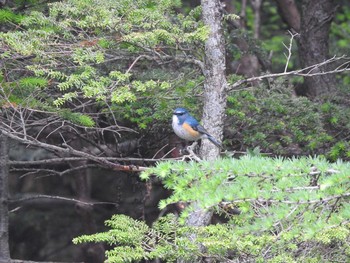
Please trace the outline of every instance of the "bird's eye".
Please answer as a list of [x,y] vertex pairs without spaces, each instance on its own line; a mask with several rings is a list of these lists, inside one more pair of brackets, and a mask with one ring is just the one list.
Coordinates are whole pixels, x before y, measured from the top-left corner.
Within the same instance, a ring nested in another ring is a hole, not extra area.
[[184,112],[175,112],[174,114],[178,116],[181,116],[185,114]]

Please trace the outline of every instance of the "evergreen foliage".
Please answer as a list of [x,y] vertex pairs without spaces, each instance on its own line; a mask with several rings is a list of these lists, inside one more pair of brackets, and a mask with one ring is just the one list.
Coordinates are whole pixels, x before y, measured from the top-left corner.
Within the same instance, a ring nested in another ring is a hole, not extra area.
[[[316,154],[324,156],[330,160],[335,161],[340,158],[348,160],[350,153],[350,149],[347,138],[350,133],[350,112],[346,102],[349,94],[341,93],[342,97],[334,95],[333,99],[323,103],[315,102],[311,101],[305,97],[298,97],[293,94],[291,83],[286,82],[284,79],[279,79],[257,87],[252,87],[248,89],[236,91],[232,91],[228,98],[228,106],[227,110],[228,118],[227,122],[233,124],[227,126],[226,144],[240,147],[251,148],[259,147],[262,152],[267,152],[279,155],[289,156],[302,155],[312,155]],[[343,133],[336,132],[341,130]]]
[[95,122],[90,116],[79,113],[72,112],[68,109],[63,109],[59,111],[58,112],[58,116],[59,116],[64,119],[70,121],[75,124],[87,127],[93,127],[95,126]]
[[[180,1],[136,1],[122,0],[118,1],[90,0],[79,1],[71,0],[49,4],[49,15],[34,10],[20,21],[20,30],[0,33],[2,45],[7,51],[0,56],[6,59],[14,57],[26,57],[26,65],[25,69],[33,78],[45,80],[46,84],[39,94],[30,96],[45,104],[36,103],[31,106],[45,111],[48,107],[69,108],[73,111],[84,101],[93,100],[107,117],[112,117],[110,110],[117,111],[119,116],[138,124],[139,128],[146,128],[150,123],[150,116],[155,112],[156,119],[165,120],[164,110],[169,111],[174,102],[169,104],[163,96],[178,98],[180,89],[189,81],[198,79],[199,68],[193,69],[191,65],[202,59],[204,44],[208,31],[200,19],[200,8],[195,8],[186,15],[173,12],[182,5]],[[177,61],[175,68],[168,67],[167,63]],[[190,85],[185,92],[195,93]],[[10,75],[11,82],[17,81],[15,75]],[[165,62],[157,53],[165,56]],[[11,104],[13,96],[7,98]],[[181,88],[173,88],[176,84]]]
[[[116,118],[121,123],[131,123],[132,127],[154,133],[156,128],[167,124],[172,109],[179,105],[191,108],[195,115],[200,116],[203,74],[197,65],[203,60],[204,42],[208,33],[200,18],[201,10],[198,6],[190,10],[185,14],[177,11],[181,6],[181,1],[142,1],[70,0],[61,2],[50,3],[48,13],[35,10],[16,20],[20,27],[16,30],[0,33],[3,52],[0,57],[6,61],[8,69],[20,67],[25,73],[25,77],[10,74],[2,87],[12,87],[5,90],[6,98],[0,98],[3,104],[24,105],[62,117],[64,114],[57,114],[57,108],[68,109],[76,113],[83,102],[94,100],[93,110],[98,109],[110,123]],[[347,103],[329,102],[328,106],[309,101],[305,98],[295,98],[290,91],[298,79],[294,79],[289,86],[279,81],[256,88],[248,88],[244,91],[235,91],[229,96],[228,123],[234,123],[226,128],[226,143],[242,150],[259,146],[264,151],[282,155],[321,154],[332,160],[339,158],[347,158],[350,154],[347,138],[349,133],[347,108]],[[236,38],[244,38],[248,43],[253,53],[264,53],[261,44],[268,51],[275,50],[273,65],[280,67],[285,63],[283,42],[289,42],[281,36],[270,37],[270,31],[276,30],[279,17],[274,4],[268,1],[264,5],[264,10],[270,14],[267,26],[261,28],[263,38],[269,38],[258,44],[247,32],[234,31],[232,35]],[[332,26],[332,34],[347,37],[347,27],[343,30],[339,27],[348,17],[348,10],[345,6],[335,19],[341,24]],[[238,58],[243,54],[231,43],[227,43],[232,56]],[[247,24],[249,30],[252,26],[253,13],[248,5],[247,14]],[[4,10],[4,18],[13,15],[10,11]],[[289,66],[297,64],[294,54]],[[343,43],[339,40],[334,46],[340,47]],[[66,114],[64,119],[74,120],[74,115],[68,118]],[[38,84],[41,91],[32,88]],[[344,88],[348,78],[344,77]],[[42,83],[34,83],[35,78]],[[339,128],[344,132],[338,135]],[[238,79],[234,74],[231,79]],[[232,19],[230,15],[225,21]],[[24,57],[25,63],[20,62]]]
[[[323,157],[291,159],[246,156],[240,159],[223,159],[213,163],[164,162],[142,174],[144,180],[156,175],[173,194],[158,205],[162,209],[176,202],[190,203],[195,200],[203,209],[213,209],[224,223],[197,228],[189,228],[184,225],[186,217],[193,208],[189,204],[178,219],[170,213],[151,226],[123,215],[116,215],[105,223],[111,230],[74,239],[74,243],[89,242],[105,242],[112,247],[107,253],[108,262],[128,262],[160,258],[171,263],[179,258],[191,260],[199,256],[210,257],[217,261],[232,259],[242,262],[320,262],[330,260],[345,261],[350,257],[349,234],[349,164],[335,160],[350,158],[348,90],[349,76],[340,76],[344,93],[322,104],[310,101],[304,97],[297,97],[291,91],[300,80],[294,79],[287,84],[280,80],[267,82],[257,87],[248,87],[229,93],[224,145],[241,150],[258,147],[263,151],[286,156],[306,154],[319,154],[336,163],[329,163]],[[153,135],[170,129],[169,118],[172,109],[179,105],[190,108],[192,113],[199,117],[202,103],[203,73],[200,68],[204,59],[204,42],[208,36],[208,30],[201,21],[201,9],[197,7],[181,14],[181,0],[69,0],[50,3],[46,11],[34,10],[23,16],[7,9],[0,9],[0,23],[5,24],[8,31],[0,33],[0,58],[6,66],[0,74],[0,103],[2,116],[8,115],[9,127],[18,132],[25,130],[26,124],[21,119],[24,115],[30,126],[35,126],[38,120],[43,120],[43,129],[47,127],[46,119],[53,123],[49,136],[71,139],[71,129],[78,132],[96,129],[88,135],[97,139],[91,145],[100,144],[99,128],[113,127],[113,131],[122,123],[127,123],[129,128],[149,129]],[[270,31],[281,30],[278,13],[271,1],[263,1],[269,12],[267,27],[262,27],[263,44],[254,40],[249,33],[236,31],[227,37],[245,38],[252,53],[264,53],[262,46],[269,52],[274,51],[272,61],[275,69],[283,68],[285,62],[283,42],[288,42],[285,36],[271,36]],[[349,8],[344,8],[336,17],[337,24],[332,27],[332,48],[342,54],[348,51],[349,28],[348,24]],[[227,43],[231,55],[237,59],[243,54],[233,43]],[[247,25],[250,30],[253,25],[253,11],[247,6]],[[196,240],[207,248],[201,252],[191,239],[190,233],[196,234]],[[288,67],[294,67],[298,62],[294,53]],[[62,135],[60,124],[68,124],[68,132]],[[224,18],[225,22],[236,18],[231,15]],[[19,125],[15,126],[13,120],[19,119]],[[239,77],[232,75],[233,82]]]
[[23,18],[23,16],[19,14],[17,14],[12,11],[8,9],[0,9],[0,23],[13,23],[17,24],[20,23]]
[[[241,262],[323,262],[330,260],[343,261],[350,257],[350,242],[349,237],[350,229],[349,182],[348,174],[350,164],[345,162],[328,163],[325,159],[306,157],[297,159],[271,158],[256,156],[244,156],[239,159],[226,158],[212,162],[163,162],[143,173],[141,177],[148,180],[155,175],[163,181],[165,187],[172,190],[172,196],[160,202],[160,209],[164,209],[167,205],[182,202],[189,204],[177,219],[172,213],[160,218],[152,227],[147,227],[144,223],[122,215],[116,215],[105,223],[112,229],[106,232],[82,236],[74,239],[74,243],[89,242],[106,242],[114,247],[106,253],[108,262],[129,262],[137,260],[159,258],[168,262],[174,262],[179,258],[193,260],[198,256],[208,257],[220,262],[232,259]],[[190,205],[193,200],[202,208],[215,210],[227,222],[203,227],[189,227],[184,224],[187,215],[194,208]],[[191,240],[191,234],[196,234],[196,240],[205,247],[204,253]],[[234,210],[240,209],[239,216]]]

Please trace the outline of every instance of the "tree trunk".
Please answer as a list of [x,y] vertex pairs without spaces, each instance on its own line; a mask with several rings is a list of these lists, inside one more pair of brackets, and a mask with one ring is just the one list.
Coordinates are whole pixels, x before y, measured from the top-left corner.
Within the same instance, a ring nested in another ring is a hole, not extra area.
[[[221,141],[223,134],[223,128],[226,105],[226,96],[227,82],[225,72],[225,47],[221,21],[222,15],[220,11],[220,0],[201,0],[203,22],[210,28],[210,33],[205,45],[205,71],[204,94],[203,124],[210,134]],[[209,224],[212,216],[212,212],[203,210],[198,204],[194,203],[194,210],[189,216],[186,223],[190,226],[204,226]],[[205,160],[212,161],[218,158],[221,150],[219,149],[207,140],[202,140],[201,157]],[[192,234],[190,237],[195,243],[196,236]],[[178,260],[178,262],[185,262],[181,260]]]
[[[204,24],[210,28],[210,33],[205,45],[205,72],[204,93],[203,124],[210,134],[221,141],[223,134],[223,128],[226,105],[226,91],[227,87],[225,59],[225,46],[222,28],[222,14],[220,11],[220,1],[216,0],[202,0],[201,2]],[[214,160],[218,158],[220,150],[207,140],[203,140],[201,151],[202,158],[206,160]]]
[[[336,5],[335,1],[331,0],[303,0],[302,3],[300,32],[299,51],[299,55],[302,67],[306,67],[312,65],[325,61],[329,58],[329,46],[328,42],[331,23],[335,13]],[[304,81],[307,95],[311,98],[316,98],[325,96],[336,92],[336,83],[335,75],[332,74],[322,75],[323,76],[306,77]],[[311,73],[327,71],[328,67],[324,66],[319,68]]]
[[[253,77],[258,76],[260,67],[259,61],[260,59],[260,63],[264,63],[263,67],[267,67],[265,61],[257,54],[251,54],[250,49],[251,48],[246,39],[241,37],[232,37],[233,43],[238,47],[242,54],[241,58],[235,62],[232,55],[229,51],[226,55],[226,62],[228,74],[235,74],[242,75],[246,77]],[[243,0],[241,4],[242,5],[241,10],[239,16],[242,18],[235,21],[229,21],[228,31],[230,35],[235,35],[234,31],[237,27],[242,30],[246,30],[246,23],[245,25],[246,18],[247,0]],[[252,5],[254,8],[254,37],[258,39],[260,34],[260,21],[261,13],[260,15],[261,0],[256,1],[252,1]],[[234,6],[233,1],[229,0],[225,0],[226,11],[230,14],[237,14],[238,12]]]
[[[90,191],[89,173],[88,169],[78,171],[75,175],[75,178],[77,195],[77,199],[84,202],[90,202]],[[83,227],[85,234],[92,234],[97,232],[97,228],[95,222],[93,214],[93,207],[86,205],[82,203],[78,203],[76,206],[77,213],[81,216],[81,223]],[[103,262],[104,260],[105,251],[101,243],[87,243],[82,246],[83,250],[84,262],[88,263]],[[85,162],[76,162],[70,166],[74,167],[85,164]]]
[[10,262],[10,255],[8,239],[9,239],[8,232],[8,205],[7,207],[8,199],[8,152],[7,137],[1,133],[0,129],[0,262]]
[[294,0],[275,0],[277,4],[279,12],[279,13],[282,18],[287,24],[291,30],[291,31],[300,32],[300,14],[298,9]]

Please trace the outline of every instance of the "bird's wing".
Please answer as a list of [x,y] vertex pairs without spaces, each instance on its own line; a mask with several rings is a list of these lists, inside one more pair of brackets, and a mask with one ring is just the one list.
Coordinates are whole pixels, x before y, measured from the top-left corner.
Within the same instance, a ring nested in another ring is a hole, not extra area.
[[199,133],[209,135],[209,134],[205,128],[193,117],[192,116],[188,116],[185,121],[186,123],[190,125],[192,129],[199,132]]
[[207,138],[215,145],[219,148],[223,149],[222,144],[213,137],[211,135],[207,135]]
[[185,120],[185,122],[186,122],[192,126],[194,127],[198,125],[199,125],[199,123],[195,118],[190,115],[188,115]]
[[208,139],[215,145],[220,148],[222,148],[222,147],[221,143],[214,138],[214,137],[210,135],[207,131],[202,125],[198,124],[196,127],[196,130],[201,134],[205,134],[207,139]]
[[194,129],[196,129],[199,133],[209,135],[209,133],[207,131],[202,125],[198,124]]
[[222,148],[222,147],[221,143],[214,138],[214,137],[209,134],[207,130],[194,119],[196,121],[192,123],[196,125],[191,125],[192,128],[197,131],[201,134],[205,134],[207,139],[208,139],[215,145],[220,148]]
[[195,138],[195,137],[199,138],[201,133],[199,132],[197,128],[199,124],[197,120],[191,116],[187,116],[183,124],[182,125],[185,130]]
[[[186,123],[191,126],[191,128],[195,130],[196,131],[200,132],[201,131],[197,128],[200,126],[201,126],[197,120],[193,117],[192,116],[188,116],[185,120]],[[203,126],[202,128],[204,129]]]

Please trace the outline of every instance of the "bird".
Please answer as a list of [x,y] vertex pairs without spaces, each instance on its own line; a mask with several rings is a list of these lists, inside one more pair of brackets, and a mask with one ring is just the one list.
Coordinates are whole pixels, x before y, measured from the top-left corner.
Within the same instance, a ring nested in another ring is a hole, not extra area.
[[190,114],[187,109],[183,108],[176,108],[173,113],[172,122],[172,127],[174,131],[177,136],[188,141],[196,141],[200,139],[206,138],[216,146],[221,149],[222,147],[221,143],[208,133],[206,129],[192,116]]

